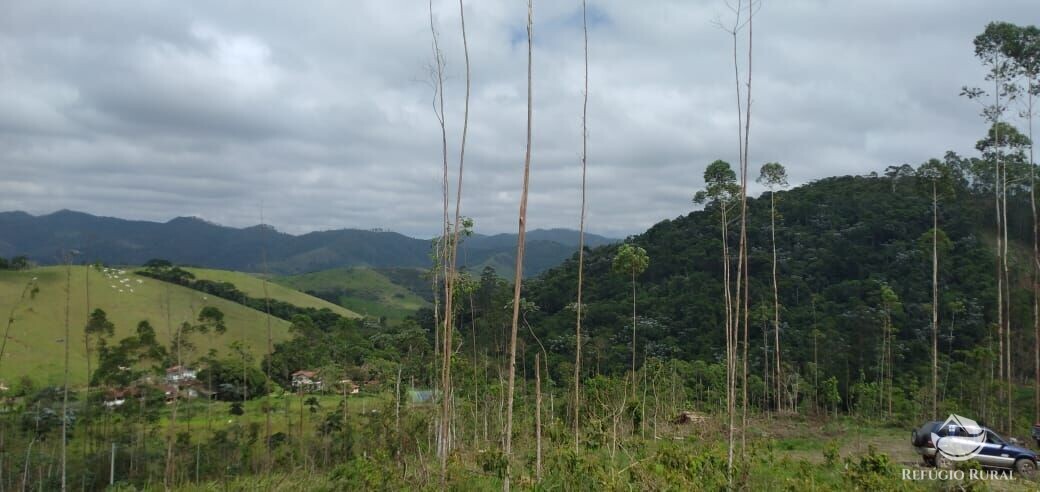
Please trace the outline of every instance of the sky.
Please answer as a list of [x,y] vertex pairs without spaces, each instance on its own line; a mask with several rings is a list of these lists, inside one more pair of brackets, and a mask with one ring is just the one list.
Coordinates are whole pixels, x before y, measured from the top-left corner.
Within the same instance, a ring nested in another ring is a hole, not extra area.
[[[342,228],[381,228],[427,238],[441,231],[441,136],[433,106],[430,4],[414,0],[269,2],[245,1],[84,1],[6,0],[0,3],[0,209],[46,214],[63,208],[130,219],[165,221],[180,215],[242,228],[264,222],[291,234]],[[770,160],[786,165],[792,186],[835,175],[864,174],[904,163],[916,165],[951,149],[968,156],[985,130],[978,104],[959,96],[962,85],[982,85],[985,71],[974,57],[972,40],[992,19],[1028,25],[1040,22],[1040,3],[1035,0],[764,0],[754,19],[750,174]],[[705,167],[716,159],[738,162],[732,36],[720,27],[734,21],[723,0],[589,0],[588,182],[587,230],[617,238],[638,233],[657,222],[690,213]],[[516,232],[524,160],[526,121],[526,3],[521,0],[482,1],[464,4],[472,82],[461,213],[474,219],[478,233]],[[584,71],[580,0],[537,1],[534,7],[533,134],[528,228],[579,227],[581,190],[581,124]],[[445,112],[452,182],[457,171],[464,105],[465,73],[458,1],[433,0],[432,15],[446,62]]]

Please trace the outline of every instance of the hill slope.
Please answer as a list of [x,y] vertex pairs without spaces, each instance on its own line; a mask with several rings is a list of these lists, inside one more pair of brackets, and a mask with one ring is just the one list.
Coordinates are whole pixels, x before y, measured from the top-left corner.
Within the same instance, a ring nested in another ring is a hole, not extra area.
[[[417,269],[377,269],[356,267],[333,269],[298,275],[274,278],[275,282],[346,307],[355,312],[366,315],[399,319],[413,313],[420,308],[431,304],[422,294],[429,294],[430,288],[422,278],[422,271]],[[417,291],[420,284],[426,292]]]
[[[777,194],[777,240],[782,356],[790,371],[807,378],[806,366],[818,359],[821,378],[837,377],[844,402],[849,403],[849,387],[860,380],[873,381],[878,371],[883,318],[887,312],[895,329],[895,377],[921,382],[931,379],[931,240],[932,214],[930,188],[912,176],[890,177],[849,176],[826,179]],[[673,357],[689,361],[717,361],[724,358],[722,255],[718,207],[714,206],[657,224],[631,240],[648,251],[649,268],[636,279],[637,358]],[[993,194],[982,180],[972,177],[968,163],[954,163],[954,191],[940,200],[938,224],[949,240],[940,242],[940,361],[951,360],[962,376],[950,375],[951,390],[970,394],[972,382],[983,375],[976,350],[986,347],[996,320],[995,257],[986,237],[992,233]],[[617,248],[609,245],[588,254],[585,272],[586,333],[590,336],[587,354],[596,366],[622,373],[631,361],[632,287],[629,279],[612,271],[611,264]],[[773,351],[769,193],[749,201],[750,289],[750,374],[762,375],[762,350]],[[525,285],[525,296],[541,308],[529,318],[539,337],[557,347],[561,361],[573,360],[574,312],[567,307],[575,298],[576,264],[573,258]],[[1032,374],[1031,297],[1028,288],[1029,264],[1012,264],[1011,320],[1015,338],[1013,359],[1023,374]],[[1007,211],[1012,242],[1031,244],[1028,191],[1013,194]],[[881,285],[891,287],[899,302],[885,311],[881,302]],[[730,248],[736,249],[738,229],[731,225]]]
[[[304,293],[299,290],[288,287],[270,280],[267,284],[267,294],[272,299],[283,301],[299,307],[321,309],[326,308],[342,316],[350,318],[357,318],[361,315],[342,306]],[[232,283],[241,291],[251,297],[258,298],[263,298],[265,293],[262,278],[247,273],[223,270],[196,268],[184,268],[200,279]]]
[[[180,217],[164,223],[126,220],[64,210],[47,215],[34,216],[21,212],[0,212],[0,256],[26,255],[41,265],[58,264],[61,250],[77,249],[82,259],[116,265],[140,265],[154,258],[163,258],[177,264],[236,271],[267,271],[284,275],[311,272],[348,266],[429,268],[430,240],[412,238],[393,232],[347,229],[313,232],[297,236],[279,232],[270,227],[255,226],[241,229],[217,225],[198,218]],[[563,229],[529,231],[527,275],[533,275],[564,260],[577,249],[577,232]],[[516,252],[516,234],[501,234],[492,236],[473,236],[466,241],[472,251],[467,264],[482,267],[486,264],[497,265],[502,262],[489,260],[497,255]],[[608,243],[614,240],[589,234],[586,244],[593,245]],[[501,274],[512,275],[511,268]],[[264,252],[268,263],[264,265]]]
[[[259,358],[266,351],[267,321],[265,314],[238,304],[178,286],[135,275],[129,270],[108,276],[89,267],[75,266],[71,268],[71,294],[69,298],[70,362],[70,376],[73,384],[84,384],[86,377],[86,358],[82,332],[87,318],[87,289],[89,277],[90,308],[102,308],[116,327],[115,340],[131,335],[139,321],[148,320],[155,328],[161,342],[169,343],[167,313],[173,325],[190,319],[204,306],[215,306],[224,313],[228,331],[212,340],[204,336],[192,339],[198,348],[193,359],[203,355],[212,347],[224,354],[231,342],[244,340],[246,346]],[[36,277],[40,293],[17,309],[0,370],[0,379],[9,384],[22,376],[29,376],[41,383],[55,384],[61,381],[63,369],[65,294],[66,276],[64,267],[46,267],[23,271],[0,271],[0,311],[6,316],[17,302],[25,284]],[[288,338],[288,322],[272,317],[271,326],[276,342]]]

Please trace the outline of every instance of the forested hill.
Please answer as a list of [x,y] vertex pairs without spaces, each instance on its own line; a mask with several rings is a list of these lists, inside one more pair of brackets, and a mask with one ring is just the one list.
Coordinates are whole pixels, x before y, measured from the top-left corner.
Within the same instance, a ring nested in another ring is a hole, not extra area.
[[[164,223],[101,217],[79,212],[63,210],[47,215],[35,216],[22,212],[0,212],[0,256],[9,257],[24,255],[37,263],[46,265],[60,263],[61,251],[76,249],[81,255],[75,260],[121,265],[140,265],[153,258],[163,258],[178,264],[220,269],[258,272],[266,270],[282,274],[294,274],[350,266],[429,268],[431,241],[409,237],[395,232],[349,229],[318,231],[296,236],[280,232],[269,226],[255,226],[241,229],[218,225],[194,217],[179,217]],[[500,270],[502,265],[509,265],[501,274],[511,276],[516,247],[516,234],[478,235],[466,238],[460,260],[476,271],[488,265]],[[577,231],[561,229],[531,231],[528,235],[528,274],[536,274],[563,261],[577,249]],[[608,244],[615,240],[589,234],[586,244],[597,245]],[[263,258],[265,251],[269,263],[265,269]]]
[[[781,314],[781,352],[788,370],[811,382],[815,326],[820,377],[837,376],[845,395],[848,381],[876,380],[882,337],[881,285],[887,284],[899,298],[890,310],[897,337],[894,349],[896,386],[911,392],[931,378],[932,208],[930,184],[905,165],[882,175],[833,177],[776,194],[778,216],[776,236]],[[659,357],[713,361],[725,359],[720,213],[717,204],[659,224],[628,240],[646,249],[650,267],[636,279],[638,358]],[[987,346],[988,329],[995,316],[994,196],[979,162],[950,155],[942,165],[954,179],[949,191],[939,199],[940,365],[953,352],[954,369],[961,371],[950,376],[950,384],[970,384],[972,371],[983,369],[968,351]],[[585,284],[587,365],[623,372],[630,362],[632,302],[630,276],[611,272],[617,245],[594,249],[587,257]],[[773,294],[771,284],[770,194],[749,199],[749,217],[751,326],[749,349],[752,376],[762,374],[763,328],[767,328],[772,353]],[[1009,189],[1009,221],[1011,238],[1012,322],[1016,373],[1032,374],[1032,328],[1028,257],[1031,241],[1028,189]],[[575,299],[576,259],[572,259],[527,284],[524,295],[540,308],[529,316],[540,337],[573,361],[574,312],[569,306]],[[731,218],[729,243],[734,255],[739,236],[736,203]]]

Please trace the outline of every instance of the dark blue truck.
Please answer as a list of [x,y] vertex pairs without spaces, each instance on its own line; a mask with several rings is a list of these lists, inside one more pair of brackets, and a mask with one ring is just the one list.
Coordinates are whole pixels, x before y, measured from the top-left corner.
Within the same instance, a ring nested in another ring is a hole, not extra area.
[[[970,458],[985,467],[993,468],[1012,469],[1021,474],[1033,474],[1037,469],[1038,454],[1034,451],[1009,443],[992,430],[983,426],[979,428],[985,438],[979,439],[977,453]],[[936,444],[933,440],[933,434],[941,439],[947,438],[958,439],[965,432],[961,428],[938,421],[924,423],[920,428],[912,430],[911,443],[917,453],[921,455],[927,464],[941,468],[952,468],[955,461],[936,450]],[[1040,438],[1040,426],[1034,426],[1033,434],[1035,438]]]

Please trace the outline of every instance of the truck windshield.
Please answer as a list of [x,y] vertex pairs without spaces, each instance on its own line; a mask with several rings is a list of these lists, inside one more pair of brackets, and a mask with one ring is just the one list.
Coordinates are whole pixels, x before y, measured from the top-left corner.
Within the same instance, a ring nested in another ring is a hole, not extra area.
[[986,433],[987,443],[991,444],[1000,445],[1004,445],[1007,443],[1003,439],[992,431],[987,429]]

